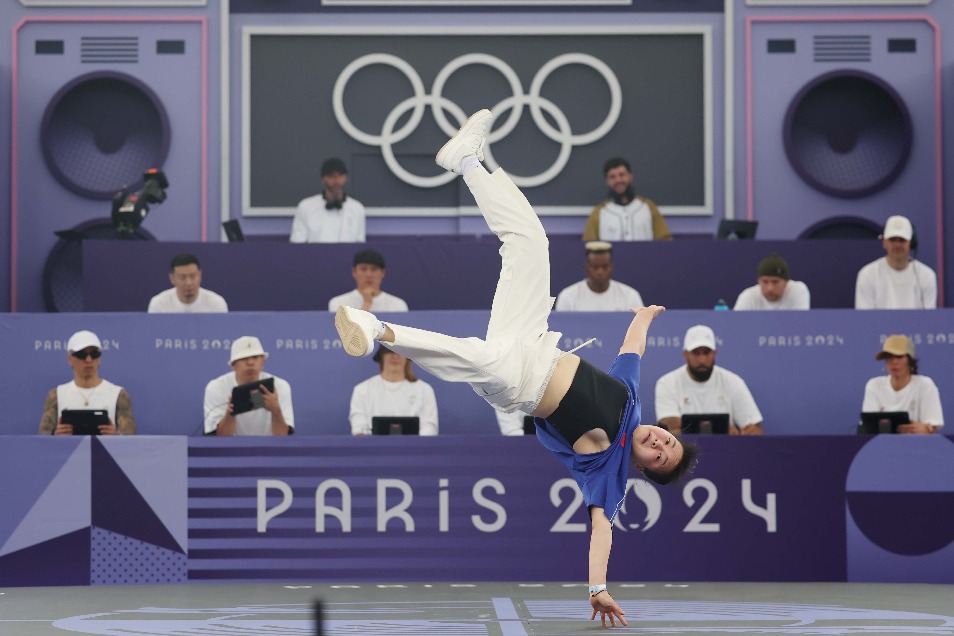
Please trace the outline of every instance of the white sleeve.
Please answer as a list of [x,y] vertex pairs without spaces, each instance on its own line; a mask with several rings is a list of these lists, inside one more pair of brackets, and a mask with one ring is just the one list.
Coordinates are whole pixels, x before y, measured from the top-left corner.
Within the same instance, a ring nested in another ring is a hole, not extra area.
[[366,214],[364,206],[358,202],[357,203],[354,221],[355,225],[354,238],[354,242],[362,243],[366,242]]
[[306,212],[301,202],[300,204],[299,202],[293,222],[290,238],[290,242],[295,243],[306,243],[308,238],[308,230],[304,219]]
[[742,428],[748,425],[761,423],[763,420],[762,416],[750,391],[744,381],[737,376],[732,379],[732,391],[731,400],[733,416],[735,420],[735,424]]
[[810,296],[810,291],[806,283],[799,281],[799,284],[792,290],[795,292],[793,300],[794,300],[794,304],[793,309],[800,310],[809,310],[811,305]]
[[[927,279],[926,282],[919,279],[918,280],[921,287],[922,307],[928,309],[933,309],[937,308],[937,278],[935,272],[925,265],[921,270],[916,270],[916,274]],[[916,266],[921,262],[915,262]]]
[[431,436],[438,435],[439,430],[438,411],[434,389],[430,385],[418,380],[422,384],[421,389],[421,403],[418,417],[420,422],[419,435],[424,436]]
[[512,413],[506,413],[493,409],[501,434],[505,436],[520,436],[524,435],[523,422],[525,415],[522,411],[516,411]]
[[159,304],[160,295],[158,294],[153,296],[148,304],[147,313],[162,313]]
[[362,382],[354,387],[351,398],[349,414],[349,419],[352,435],[371,434],[371,418],[368,411],[367,386]]
[[570,309],[567,307],[568,303],[566,299],[566,289],[559,292],[555,302],[554,309],[556,311],[567,311]]
[[637,290],[633,289],[632,294],[630,305],[631,308],[638,308],[644,306],[643,301],[641,296]]
[[922,375],[919,415],[919,420],[924,423],[930,424],[934,426],[944,426],[942,407],[938,388],[931,378]]
[[733,308],[733,310],[754,310],[756,308],[751,301],[751,288],[745,288],[739,295]]
[[230,397],[222,389],[223,384],[216,379],[209,382],[206,387],[204,395],[204,429],[205,433],[210,434],[215,432],[219,423],[225,415]]
[[866,266],[859,271],[856,280],[855,303],[855,309],[874,309],[875,307],[873,287],[875,282],[871,279],[871,270]]
[[655,400],[656,422],[668,417],[681,417],[681,410],[679,404],[679,399],[677,394],[675,378],[668,374],[659,378],[655,386]]
[[295,428],[292,394],[290,383],[280,378],[275,378],[275,386],[278,393],[279,405],[281,409],[283,418],[286,424],[291,428]]
[[863,412],[880,412],[882,408],[876,387],[879,378],[872,378],[867,381],[864,391],[864,395],[861,410]]

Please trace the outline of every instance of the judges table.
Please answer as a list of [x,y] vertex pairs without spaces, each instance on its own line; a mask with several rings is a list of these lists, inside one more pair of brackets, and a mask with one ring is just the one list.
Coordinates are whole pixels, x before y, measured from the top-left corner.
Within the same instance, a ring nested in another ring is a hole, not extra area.
[[[387,263],[384,289],[405,299],[413,310],[488,309],[501,265],[496,237],[480,237],[403,239],[355,244],[292,245],[284,242],[216,243],[170,243],[139,241],[86,241],[83,245],[83,310],[88,311],[145,311],[151,296],[168,287],[169,262],[173,256],[186,251],[195,254],[203,267],[203,284],[226,298],[232,311],[325,310],[329,299],[355,288],[350,271],[354,253],[368,247],[381,251]],[[792,278],[808,283],[814,308],[852,308],[856,274],[863,265],[884,255],[880,242],[861,240],[760,241],[687,239],[660,242],[617,243],[614,247],[614,278],[635,288],[649,302],[675,309],[712,308],[721,297],[731,305],[742,290],[756,283],[758,262],[775,250],[789,262]],[[577,237],[555,236],[550,239],[552,294],[583,278],[583,244]]]
[[[9,487],[0,490],[0,586],[282,581],[349,582],[586,581],[588,530],[586,507],[564,468],[533,437],[467,436],[425,438],[407,437],[189,438],[178,436],[106,438],[26,437],[7,437],[0,449],[0,477]],[[699,463],[686,482],[664,487],[633,479],[616,523],[608,582],[629,581],[848,581],[954,583],[954,439],[938,436],[702,437]]]
[[[0,342],[12,365],[6,382],[0,383],[0,434],[35,434],[48,390],[72,378],[66,359],[66,341],[75,330],[92,329],[104,342],[99,375],[128,389],[140,434],[196,435],[202,433],[204,388],[211,379],[232,371],[228,364],[231,340],[243,335],[258,335],[269,355],[264,369],[289,381],[292,391],[296,435],[349,434],[349,404],[352,387],[380,371],[371,358],[352,358],[342,351],[330,312],[259,312],[194,315],[152,315],[139,313],[0,315]],[[874,359],[886,335],[905,332],[915,340],[921,373],[937,382],[948,417],[954,412],[954,371],[949,363],[954,351],[954,308],[930,311],[813,310],[806,312],[667,311],[653,324],[641,372],[640,396],[644,421],[655,421],[654,387],[658,377],[683,364],[682,339],[688,326],[710,324],[717,337],[717,364],[739,374],[747,383],[764,418],[766,432],[771,435],[838,435],[852,432],[858,423],[866,380],[884,373],[884,364]],[[616,313],[552,313],[549,327],[563,333],[559,346],[567,351],[593,337],[597,340],[577,353],[599,368],[610,368],[631,318],[628,312]],[[435,387],[441,435],[497,433],[493,410],[465,384],[446,383],[420,370],[419,378]],[[463,337],[484,335],[489,311],[422,311],[402,314],[382,314],[382,318]]]

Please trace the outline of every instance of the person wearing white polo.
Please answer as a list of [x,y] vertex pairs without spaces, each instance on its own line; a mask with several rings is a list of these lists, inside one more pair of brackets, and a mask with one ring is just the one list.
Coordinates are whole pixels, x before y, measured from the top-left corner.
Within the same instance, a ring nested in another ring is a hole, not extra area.
[[687,330],[683,343],[683,354],[686,364],[660,377],[656,384],[655,395],[656,420],[675,434],[681,433],[681,415],[688,414],[728,413],[731,423],[730,434],[763,435],[762,416],[744,380],[736,374],[715,364],[717,349],[713,329],[704,325],[695,325]]
[[586,278],[562,290],[558,295],[554,309],[558,311],[625,311],[643,306],[642,298],[635,289],[623,283],[613,280],[612,244],[604,241],[590,241],[585,244],[585,255],[584,270]]

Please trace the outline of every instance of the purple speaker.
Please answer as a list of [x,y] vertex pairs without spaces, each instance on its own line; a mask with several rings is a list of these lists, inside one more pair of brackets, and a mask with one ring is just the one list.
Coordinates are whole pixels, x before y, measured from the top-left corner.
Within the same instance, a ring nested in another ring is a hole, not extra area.
[[[868,15],[865,9],[838,7],[838,14],[815,8],[784,6],[784,2],[772,7],[744,7],[739,33],[743,38],[744,118],[745,182],[745,203],[739,213],[759,222],[760,239],[791,239],[803,237],[868,235],[891,215],[902,214],[910,218],[922,236],[942,237],[941,154],[941,101],[940,34],[937,22],[929,15],[889,14]],[[918,257],[936,270],[942,259],[939,240],[922,241]]]
[[153,206],[144,224],[145,230],[159,239],[189,241],[206,239],[207,184],[206,19],[201,17],[125,18],[26,18],[14,31],[12,176],[14,193],[11,204],[11,311],[42,311],[49,308],[49,290],[44,304],[43,268],[59,242],[56,234],[110,216],[112,196],[123,191],[137,191],[142,187],[144,170],[162,168],[169,180],[166,202]]

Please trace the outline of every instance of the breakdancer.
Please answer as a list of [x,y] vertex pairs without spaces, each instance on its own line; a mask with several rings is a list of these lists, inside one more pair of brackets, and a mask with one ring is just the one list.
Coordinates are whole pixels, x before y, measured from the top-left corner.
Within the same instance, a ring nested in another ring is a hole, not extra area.
[[602,624],[626,624],[624,613],[606,589],[606,575],[612,540],[612,523],[625,497],[629,461],[645,476],[661,485],[675,480],[687,471],[698,451],[663,429],[653,425],[640,426],[639,376],[649,325],[665,308],[657,305],[635,309],[616,361],[606,374],[570,352],[562,352],[556,347],[562,333],[549,331],[548,318],[551,308],[548,239],[539,220],[526,198],[501,169],[489,174],[481,164],[485,136],[493,116],[487,109],[475,113],[435,156],[439,166],[462,175],[492,232],[499,238],[502,264],[485,338],[460,338],[380,321],[372,314],[342,305],[334,318],[345,352],[358,357],[372,354],[376,342],[410,359],[442,380],[469,383],[475,392],[494,407],[507,413],[518,410],[534,415],[538,440],[567,466],[580,488],[589,511],[592,527],[589,549],[589,579],[592,620],[600,613]]

